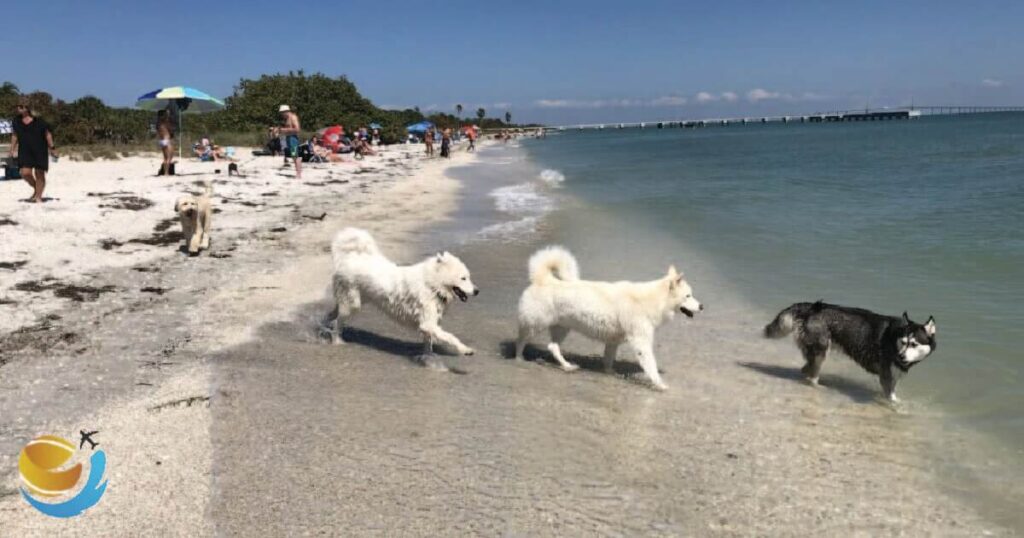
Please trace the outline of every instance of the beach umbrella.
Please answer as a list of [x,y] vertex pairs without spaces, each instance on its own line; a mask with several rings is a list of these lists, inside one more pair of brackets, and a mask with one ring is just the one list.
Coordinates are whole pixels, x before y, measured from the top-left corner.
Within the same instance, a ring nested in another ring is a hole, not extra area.
[[370,123],[369,126],[370,129],[382,129],[382,128],[381,124],[374,122],[375,123]]
[[13,130],[12,124],[7,120],[0,119],[0,135],[8,135],[12,134]]
[[[175,86],[155,90],[140,96],[137,100],[136,106],[141,109],[154,111],[166,108],[174,109],[178,118],[178,132],[181,133],[181,115],[188,113],[194,114],[214,111],[223,109],[226,105],[223,101],[194,88],[183,86]],[[179,142],[179,159],[181,156],[182,146]]]
[[433,123],[428,121],[424,121],[407,126],[407,131],[411,133],[416,133],[420,134],[424,133],[435,126]]

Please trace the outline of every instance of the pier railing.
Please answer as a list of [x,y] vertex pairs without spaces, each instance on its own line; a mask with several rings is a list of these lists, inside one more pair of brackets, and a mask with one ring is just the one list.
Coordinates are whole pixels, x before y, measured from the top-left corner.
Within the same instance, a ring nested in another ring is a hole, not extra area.
[[818,112],[812,114],[750,117],[716,118],[708,118],[696,120],[678,119],[648,122],[635,122],[583,124],[548,127],[549,130],[572,130],[642,128],[670,128],[679,127],[688,128],[714,126],[739,125],[757,123],[819,123],[865,121],[880,121],[913,119],[923,116],[1018,112],[1024,112],[1024,106],[976,106],[944,105],[942,106],[915,106],[900,108],[867,109]]

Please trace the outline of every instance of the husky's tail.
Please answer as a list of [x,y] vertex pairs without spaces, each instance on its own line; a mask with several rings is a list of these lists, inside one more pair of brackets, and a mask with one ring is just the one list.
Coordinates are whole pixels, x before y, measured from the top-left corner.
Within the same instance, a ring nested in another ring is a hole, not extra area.
[[570,281],[579,280],[579,271],[576,259],[564,247],[554,246],[549,246],[532,255],[528,264],[529,277],[532,284],[542,284],[552,278],[564,281]]
[[380,252],[373,238],[367,231],[357,228],[349,227],[338,232],[334,238],[332,244],[332,255],[335,260],[352,254],[380,255]]
[[780,312],[773,321],[764,327],[763,335],[767,338],[775,339],[784,337],[792,333],[795,327],[794,316],[791,307]]
[[810,315],[821,311],[825,304],[820,300],[814,303],[805,302],[794,304],[780,312],[771,323],[765,326],[763,333],[765,337],[775,339],[784,337],[792,333],[798,322],[802,322]]

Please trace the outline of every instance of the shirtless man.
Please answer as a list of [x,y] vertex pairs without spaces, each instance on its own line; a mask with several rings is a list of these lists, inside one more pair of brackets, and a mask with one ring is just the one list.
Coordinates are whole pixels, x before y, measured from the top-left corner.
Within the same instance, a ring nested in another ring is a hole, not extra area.
[[281,105],[278,110],[281,115],[283,125],[274,130],[275,135],[285,135],[285,155],[291,157],[294,162],[296,173],[296,179],[301,179],[301,160],[298,155],[299,139],[301,128],[298,116],[292,111],[288,105]]
[[171,165],[173,161],[173,147],[172,142],[173,134],[171,121],[167,109],[158,111],[157,120],[157,128],[158,144],[163,155],[163,161],[160,175],[169,175]]

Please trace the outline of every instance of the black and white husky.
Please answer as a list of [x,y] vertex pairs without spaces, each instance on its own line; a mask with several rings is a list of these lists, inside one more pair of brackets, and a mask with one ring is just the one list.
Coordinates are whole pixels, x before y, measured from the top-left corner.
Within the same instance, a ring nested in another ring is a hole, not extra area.
[[797,303],[781,311],[772,322],[763,329],[766,338],[781,338],[795,331],[795,342],[802,352],[806,363],[801,370],[811,384],[817,384],[821,367],[828,351],[833,344],[868,371],[879,376],[884,395],[892,402],[898,401],[895,391],[898,379],[912,367],[925,359],[936,349],[936,323],[930,316],[924,325],[911,321],[905,311],[901,317],[884,316],[864,309],[839,306],[818,301],[814,303]]

